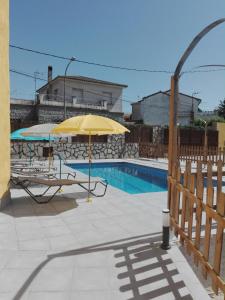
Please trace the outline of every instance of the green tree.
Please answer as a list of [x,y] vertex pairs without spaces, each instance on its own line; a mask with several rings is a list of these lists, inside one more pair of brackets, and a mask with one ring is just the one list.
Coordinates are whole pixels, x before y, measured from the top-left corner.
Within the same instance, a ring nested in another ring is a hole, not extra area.
[[217,110],[219,116],[225,118],[225,98],[223,101],[221,100]]

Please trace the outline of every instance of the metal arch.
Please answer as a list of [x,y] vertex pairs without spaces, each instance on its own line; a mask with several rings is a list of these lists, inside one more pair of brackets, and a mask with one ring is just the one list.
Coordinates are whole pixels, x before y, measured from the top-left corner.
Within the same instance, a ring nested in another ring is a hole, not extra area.
[[182,56],[179,62],[178,63],[175,71],[174,74],[175,79],[178,79],[182,68],[185,62],[191,53],[192,51],[203,37],[210,31],[217,26],[222,23],[225,22],[225,18],[222,18],[212,23],[203,29],[192,41]]
[[[169,138],[168,161],[168,175],[171,176],[172,174],[172,167],[176,166],[177,158],[177,119],[179,86],[179,79],[182,67],[189,56],[193,50],[202,38],[210,31],[221,23],[225,22],[225,18],[222,18],[212,23],[203,29],[192,41],[182,56],[178,63],[173,76],[171,78],[171,89],[170,98],[169,131]],[[170,208],[170,204],[171,200],[172,192],[169,184],[168,189],[168,208]]]

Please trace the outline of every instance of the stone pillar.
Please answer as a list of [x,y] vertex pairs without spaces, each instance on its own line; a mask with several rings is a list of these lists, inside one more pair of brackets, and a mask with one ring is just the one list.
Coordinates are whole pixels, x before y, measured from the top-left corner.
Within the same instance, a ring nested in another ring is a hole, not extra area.
[[9,18],[9,0],[0,0],[0,50],[0,86],[1,84],[0,93],[0,110],[1,114],[0,123],[0,135],[1,139],[0,148],[0,209],[4,206],[9,202],[10,198],[9,186],[10,172],[10,104],[9,81]]
[[163,128],[160,126],[153,126],[153,138],[152,140],[153,144],[162,144],[163,142]]

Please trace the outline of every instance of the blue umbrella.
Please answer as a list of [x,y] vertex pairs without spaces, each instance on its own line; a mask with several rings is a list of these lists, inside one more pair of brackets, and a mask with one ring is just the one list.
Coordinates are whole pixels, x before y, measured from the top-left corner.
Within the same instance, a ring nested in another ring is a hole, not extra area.
[[[11,137],[10,135],[11,140],[16,140],[33,141],[47,141],[52,140],[50,141],[56,140],[52,137],[42,137],[34,136],[36,137],[32,136],[23,136],[22,133],[28,129],[26,128],[21,128],[23,129],[19,129],[11,133]],[[28,145],[30,152],[30,165],[31,163],[31,149]]]
[[24,136],[21,134],[29,128],[21,128],[23,129],[19,129],[11,133],[11,140],[18,140],[35,141],[49,141],[49,140],[53,141],[56,140],[52,137],[48,138],[50,137],[43,137],[39,136],[41,137],[35,136]]

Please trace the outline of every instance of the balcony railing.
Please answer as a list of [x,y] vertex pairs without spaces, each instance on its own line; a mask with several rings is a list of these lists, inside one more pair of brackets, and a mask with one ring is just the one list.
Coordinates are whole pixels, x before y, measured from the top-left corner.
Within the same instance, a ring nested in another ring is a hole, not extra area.
[[[66,97],[66,106],[69,107],[80,108],[91,109],[104,110],[108,110],[107,101],[103,101],[101,100],[96,103],[77,103],[77,101],[71,97]],[[38,97],[40,105],[41,104],[52,106],[64,106],[64,102],[62,97],[55,96],[43,94],[39,94]]]

